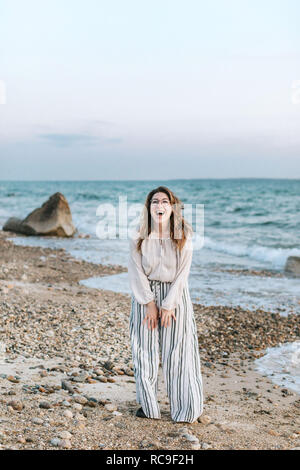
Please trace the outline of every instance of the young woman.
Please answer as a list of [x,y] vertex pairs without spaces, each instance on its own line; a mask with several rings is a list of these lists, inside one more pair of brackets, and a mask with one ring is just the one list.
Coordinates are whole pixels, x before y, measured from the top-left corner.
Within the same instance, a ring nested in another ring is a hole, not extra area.
[[136,386],[136,400],[142,406],[137,411],[136,416],[158,419],[162,417],[157,399],[159,353],[161,348],[162,367],[170,403],[171,419],[176,422],[194,422],[203,413],[203,393],[200,360],[196,324],[188,284],[188,279],[192,258],[192,230],[181,214],[182,204],[168,187],[160,186],[150,192],[146,199],[143,218],[134,237],[130,238],[130,253],[128,265],[128,273],[132,296],[129,327]]

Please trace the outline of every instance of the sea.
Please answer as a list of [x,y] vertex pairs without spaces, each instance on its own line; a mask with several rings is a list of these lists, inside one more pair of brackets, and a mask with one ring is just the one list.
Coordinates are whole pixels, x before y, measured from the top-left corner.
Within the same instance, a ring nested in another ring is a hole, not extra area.
[[[54,193],[60,192],[67,198],[72,214],[73,222],[78,231],[73,238],[65,239],[51,237],[19,236],[10,239],[16,244],[57,248],[64,248],[75,257],[96,263],[127,266],[129,247],[126,231],[136,216],[136,207],[144,203],[148,192],[161,185],[170,188],[193,214],[190,220],[195,231],[193,260],[189,280],[189,284],[192,300],[207,306],[212,305],[240,306],[250,310],[262,309],[285,316],[290,313],[300,314],[300,280],[284,274],[284,267],[288,256],[300,256],[300,179],[268,179],[244,178],[240,179],[199,179],[108,181],[0,181],[0,229],[9,217],[25,218],[31,211],[40,206]],[[288,385],[300,394],[300,341],[268,349],[265,356],[256,361],[259,371],[271,377],[275,383]],[[83,279],[82,284],[98,289],[102,288],[118,292],[130,293],[127,273],[107,277]],[[105,232],[102,228],[109,212],[110,229]],[[197,208],[202,217],[197,218]]]

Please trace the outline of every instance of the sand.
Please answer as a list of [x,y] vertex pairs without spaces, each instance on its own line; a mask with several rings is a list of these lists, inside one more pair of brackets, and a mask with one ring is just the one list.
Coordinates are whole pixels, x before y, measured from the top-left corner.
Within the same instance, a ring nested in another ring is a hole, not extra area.
[[[300,446],[300,395],[286,388],[276,385],[256,371],[254,360],[263,354],[267,346],[277,345],[281,341],[293,341],[299,339],[299,317],[291,315],[286,318],[263,311],[248,312],[240,308],[194,306],[198,332],[204,392],[204,413],[196,423],[175,423],[171,420],[168,400],[160,366],[158,397],[162,413],[161,420],[136,418],[135,384],[132,367],[128,325],[131,296],[82,286],[78,281],[93,276],[101,276],[123,272],[122,266],[104,266],[75,259],[63,250],[18,246],[7,240],[13,234],[0,231],[0,340],[6,344],[6,352],[0,363],[0,449],[7,449],[167,449],[177,450],[186,449],[294,449]],[[63,379],[74,388],[74,395],[61,387]],[[193,442],[186,437],[186,432],[194,437]]]

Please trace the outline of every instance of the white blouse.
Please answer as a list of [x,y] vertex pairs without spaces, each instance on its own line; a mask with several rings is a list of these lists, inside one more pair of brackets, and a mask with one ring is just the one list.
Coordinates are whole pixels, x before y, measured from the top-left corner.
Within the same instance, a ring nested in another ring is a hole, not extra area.
[[160,239],[151,232],[148,238],[144,239],[141,246],[142,253],[137,251],[137,238],[130,238],[130,251],[128,263],[128,274],[130,286],[133,295],[139,304],[146,304],[155,299],[154,293],[151,291],[149,280],[156,280],[172,283],[167,295],[163,300],[161,306],[168,310],[172,310],[176,308],[180,302],[183,292],[184,286],[188,286],[188,278],[192,260],[193,247],[191,235],[189,235],[181,252],[175,247],[171,238],[164,238]]

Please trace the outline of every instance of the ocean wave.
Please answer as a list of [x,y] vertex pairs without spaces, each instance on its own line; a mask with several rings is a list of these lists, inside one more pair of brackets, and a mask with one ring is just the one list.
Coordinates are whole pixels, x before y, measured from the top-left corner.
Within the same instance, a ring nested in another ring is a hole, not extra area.
[[221,252],[235,256],[242,257],[246,257],[262,262],[270,263],[273,267],[278,268],[283,268],[288,257],[291,256],[300,256],[300,249],[294,248],[272,248],[264,246],[254,245],[253,246],[247,245],[235,244],[233,245],[225,242],[217,241],[212,240],[210,237],[205,237],[204,242],[204,247],[218,252]]
[[[99,193],[82,193],[78,192],[77,194],[76,192],[76,199],[91,200],[99,200],[101,196]],[[102,196],[101,200],[103,198]]]
[[10,217],[11,215],[8,211],[2,208],[0,208],[0,217]]
[[255,364],[256,368],[261,374],[269,376],[273,382],[281,386],[287,387],[299,393],[300,393],[300,341],[296,341],[291,343],[285,343],[273,348],[267,348],[266,353],[263,357],[256,359]]

